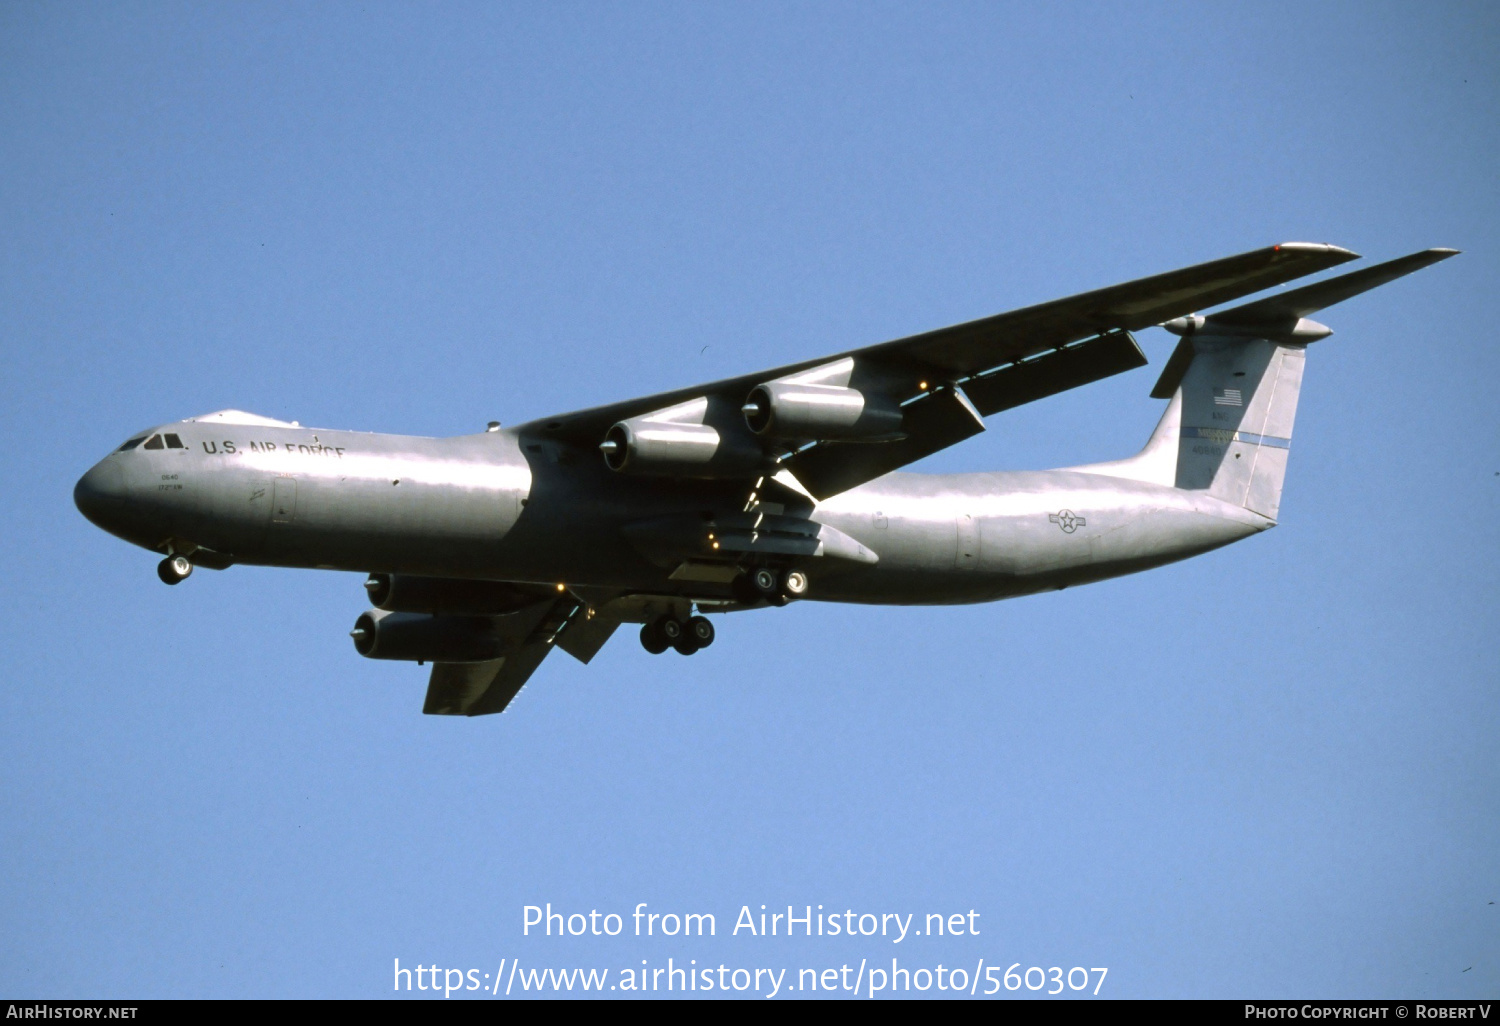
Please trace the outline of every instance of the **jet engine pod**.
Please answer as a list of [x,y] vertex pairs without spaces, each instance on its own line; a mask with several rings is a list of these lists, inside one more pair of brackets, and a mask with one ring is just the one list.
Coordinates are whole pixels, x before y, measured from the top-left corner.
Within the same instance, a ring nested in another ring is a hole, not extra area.
[[[760,468],[767,460],[758,442],[747,434],[730,407],[712,409],[705,397],[667,409],[621,421],[610,427],[600,447],[607,465],[616,472],[652,475],[668,475],[711,479],[742,475]],[[711,416],[717,425],[706,422]]]
[[382,610],[394,612],[471,615],[501,615],[516,611],[538,600],[538,595],[520,586],[506,582],[437,578],[400,574],[371,574],[365,583],[370,602]]
[[900,437],[903,417],[899,405],[889,397],[844,387],[774,381],[756,386],[749,394],[742,409],[747,424],[756,435],[785,439],[828,440],[881,440]]
[[498,633],[492,620],[482,617],[438,616],[409,613],[390,613],[380,610],[371,610],[360,615],[351,634],[357,651],[368,658],[411,661],[454,662],[481,662],[503,657],[515,641]]
[[646,424],[621,421],[610,428],[601,447],[607,464],[612,470],[646,472],[703,467],[712,461],[720,446],[720,433],[710,426],[694,424]]

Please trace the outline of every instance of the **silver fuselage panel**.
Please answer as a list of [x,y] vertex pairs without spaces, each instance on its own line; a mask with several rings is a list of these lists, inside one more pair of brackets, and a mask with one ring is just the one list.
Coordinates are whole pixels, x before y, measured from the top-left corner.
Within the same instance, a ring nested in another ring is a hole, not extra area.
[[[78,484],[79,507],[98,525],[146,549],[218,554],[235,563],[530,582],[701,599],[721,598],[725,590],[646,558],[623,533],[628,524],[678,517],[708,517],[745,508],[744,486],[733,483],[615,475],[596,454],[503,431],[442,439],[273,426],[185,422],[158,428],[179,435],[183,448],[119,452],[107,457]],[[946,474],[893,473],[809,507],[806,515],[868,548],[877,562],[809,559],[810,599],[867,603],[922,604],[982,602],[1098,580],[1196,555],[1270,527],[1271,520],[1198,492],[1076,471]]]

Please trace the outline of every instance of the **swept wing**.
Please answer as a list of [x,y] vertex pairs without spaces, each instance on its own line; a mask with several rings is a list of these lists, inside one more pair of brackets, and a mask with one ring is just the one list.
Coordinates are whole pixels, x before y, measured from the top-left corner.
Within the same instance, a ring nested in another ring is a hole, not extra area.
[[520,644],[503,658],[475,663],[434,663],[423,710],[426,714],[474,716],[502,712],[555,646],[562,649],[587,664],[619,626],[617,622],[589,617],[583,604],[571,594],[564,594],[552,601],[539,602],[512,616],[523,617],[531,626]]
[[1271,287],[1358,258],[1356,253],[1327,244],[1285,243],[897,340],[759,372],[547,418],[523,425],[520,431],[582,446],[597,446],[615,423],[703,398],[737,409],[756,385],[851,360],[845,380],[886,392],[904,411],[899,436],[880,442],[811,439],[812,445],[774,454],[816,498],[827,498],[983,431],[982,417],[1146,364],[1130,332]]

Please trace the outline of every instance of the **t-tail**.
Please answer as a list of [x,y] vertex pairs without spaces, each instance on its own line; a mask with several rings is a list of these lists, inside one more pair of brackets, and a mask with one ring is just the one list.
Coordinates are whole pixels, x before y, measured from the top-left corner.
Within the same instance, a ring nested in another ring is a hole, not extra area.
[[1431,249],[1210,315],[1177,318],[1161,326],[1182,337],[1151,394],[1172,401],[1143,451],[1131,459],[1079,469],[1198,491],[1245,508],[1272,521],[1277,519],[1308,345],[1333,333],[1308,315],[1458,253],[1453,249]]

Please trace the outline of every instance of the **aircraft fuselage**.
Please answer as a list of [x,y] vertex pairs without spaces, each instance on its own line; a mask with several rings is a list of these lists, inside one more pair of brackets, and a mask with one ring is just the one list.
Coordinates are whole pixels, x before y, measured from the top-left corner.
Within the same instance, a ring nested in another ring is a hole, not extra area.
[[[673,579],[673,566],[651,562],[621,531],[629,524],[675,517],[712,517],[745,508],[743,484],[618,475],[596,453],[501,431],[442,439],[302,428],[186,421],[154,430],[173,433],[182,447],[115,452],[90,471],[77,486],[77,504],[96,524],[138,545],[161,552],[206,550],[248,564],[525,582],[706,599],[729,594],[721,582]],[[1271,520],[1200,493],[1075,471],[938,474],[892,473],[814,506],[811,516],[865,546],[879,561],[862,564],[820,557],[806,560],[810,599],[868,603],[922,604],[988,601],[1107,578],[1198,554],[1267,528]]]

